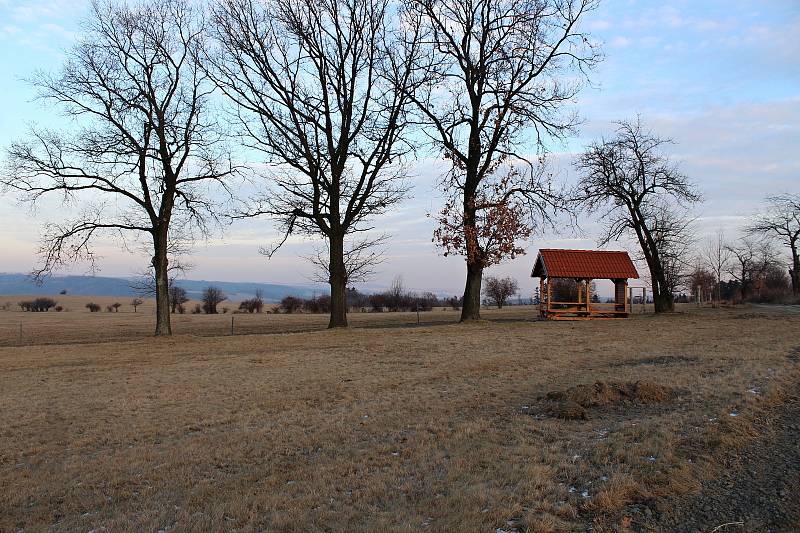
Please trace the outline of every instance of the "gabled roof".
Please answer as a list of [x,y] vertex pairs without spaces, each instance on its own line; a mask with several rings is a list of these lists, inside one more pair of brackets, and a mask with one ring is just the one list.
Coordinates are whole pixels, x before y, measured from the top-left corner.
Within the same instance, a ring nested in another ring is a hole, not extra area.
[[621,251],[579,250],[557,249],[540,249],[531,277],[554,277],[604,279],[620,279],[633,278],[638,279],[638,273],[627,252]]

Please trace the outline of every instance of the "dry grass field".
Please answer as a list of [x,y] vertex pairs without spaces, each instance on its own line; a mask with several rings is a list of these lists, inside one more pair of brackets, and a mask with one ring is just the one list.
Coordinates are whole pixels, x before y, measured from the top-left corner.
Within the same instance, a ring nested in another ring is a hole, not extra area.
[[[697,489],[721,467],[723,455],[768,433],[773,412],[793,395],[800,375],[800,315],[759,309],[685,310],[669,316],[640,315],[624,321],[534,322],[531,308],[488,311],[484,322],[460,326],[453,311],[424,313],[419,328],[414,314],[353,314],[349,331],[324,331],[325,316],[235,315],[245,335],[228,336],[230,316],[176,316],[176,336],[167,340],[147,337],[153,323],[147,307],[136,313],[0,313],[0,479],[0,531],[389,531],[530,532],[638,529],[646,522],[640,509],[657,509],[661,498]],[[22,321],[24,338],[19,347],[15,329]]]

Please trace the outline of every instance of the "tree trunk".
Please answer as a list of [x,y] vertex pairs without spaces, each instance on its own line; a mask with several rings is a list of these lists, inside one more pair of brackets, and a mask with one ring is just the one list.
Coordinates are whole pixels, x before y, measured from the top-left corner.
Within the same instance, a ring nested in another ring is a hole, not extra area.
[[651,267],[650,271],[651,277],[655,313],[670,312],[674,312],[674,297],[671,291],[666,289],[667,285],[663,273],[660,269]]
[[348,327],[347,316],[346,287],[347,277],[344,261],[344,245],[342,236],[331,236],[329,244],[330,251],[329,268],[330,276],[329,280],[331,293],[331,306],[329,328]]
[[155,336],[167,336],[172,334],[170,318],[169,287],[167,247],[167,231],[163,230],[157,229],[154,236],[154,254],[152,262],[154,268],[156,295],[156,323]]
[[654,304],[656,313],[669,312],[674,311],[674,298],[672,294],[668,292],[662,292],[657,295],[654,292]]
[[468,259],[467,266],[467,278],[463,298],[462,311],[460,321],[480,320],[480,301],[482,278],[483,268],[480,264],[472,262]]
[[791,249],[793,260],[793,267],[790,273],[791,280],[792,284],[792,289],[793,295],[797,296],[800,295],[800,256],[797,247],[793,245]]

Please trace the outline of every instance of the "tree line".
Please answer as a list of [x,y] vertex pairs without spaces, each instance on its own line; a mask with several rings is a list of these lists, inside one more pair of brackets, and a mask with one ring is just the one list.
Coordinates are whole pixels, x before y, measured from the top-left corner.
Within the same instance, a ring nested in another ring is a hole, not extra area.
[[[184,0],[142,0],[132,3],[94,2],[85,28],[59,72],[38,72],[30,80],[43,101],[66,113],[77,129],[54,131],[37,128],[8,148],[2,186],[32,204],[55,194],[81,207],[76,217],[46,224],[35,274],[39,278],[73,260],[97,261],[92,243],[102,235],[136,243],[150,255],[149,275],[156,302],[156,335],[171,335],[170,313],[181,310],[169,281],[183,266],[177,257],[219,225],[238,219],[264,216],[278,222],[280,235],[260,252],[271,257],[294,234],[322,240],[324,246],[310,258],[330,288],[329,327],[347,326],[348,287],[369,277],[380,262],[387,235],[376,235],[377,220],[411,194],[409,162],[423,150],[445,161],[439,180],[446,197],[442,208],[431,216],[437,225],[432,238],[444,255],[457,254],[465,258],[466,280],[460,304],[462,321],[479,319],[484,269],[524,253],[524,242],[535,233],[554,226],[562,215],[572,220],[580,209],[601,214],[608,223],[604,243],[628,235],[635,237],[649,270],[658,311],[672,309],[671,265],[681,257],[686,219],[678,210],[701,200],[695,186],[662,152],[666,143],[638,122],[621,122],[612,139],[593,142],[575,164],[582,177],[576,190],[557,184],[547,162],[547,142],[575,134],[578,118],[571,106],[602,54],[582,23],[599,4],[597,0],[348,0],[220,0],[206,4]],[[243,199],[237,192],[245,179],[258,191]],[[247,163],[244,154],[256,154],[264,166]],[[201,310],[214,313],[219,302]]]

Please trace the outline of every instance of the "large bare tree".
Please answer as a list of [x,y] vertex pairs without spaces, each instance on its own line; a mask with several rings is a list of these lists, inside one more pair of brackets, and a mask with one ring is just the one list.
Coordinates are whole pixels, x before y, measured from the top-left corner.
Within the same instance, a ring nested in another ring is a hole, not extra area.
[[575,164],[581,175],[577,193],[578,201],[592,212],[602,212],[606,226],[601,245],[628,235],[636,238],[649,270],[656,313],[674,310],[673,291],[676,285],[675,267],[686,247],[688,220],[683,208],[701,199],[695,187],[661,151],[669,142],[644,129],[641,122],[619,122],[615,138],[593,142]]
[[562,138],[573,131],[577,118],[564,110],[579,90],[584,71],[598,61],[600,56],[578,24],[597,4],[596,0],[410,0],[405,11],[407,27],[412,28],[414,37],[420,35],[423,45],[420,54],[413,54],[417,71],[426,72],[427,83],[411,95],[430,143],[451,164],[441,183],[448,197],[443,209],[436,217],[439,224],[433,238],[446,252],[465,255],[467,270],[461,321],[479,319],[482,275],[485,268],[525,251],[521,244],[539,224],[550,222],[554,212],[565,206],[560,190],[552,186],[539,158],[528,158],[525,154],[537,150],[542,155],[547,138]]
[[326,269],[331,292],[330,327],[347,326],[346,286],[350,278],[370,269],[363,262],[378,257],[367,250],[375,243],[364,237],[376,218],[405,197],[407,190],[403,157],[409,150],[406,110],[412,77],[406,58],[393,52],[394,31],[390,26],[391,14],[388,0],[224,0],[215,10],[215,24],[218,48],[209,54],[210,70],[220,88],[232,99],[248,144],[266,156],[271,185],[243,215],[250,216],[267,215],[281,222],[284,238],[267,252],[269,256],[294,233],[324,238],[328,252]]
[[81,40],[72,49],[62,70],[55,74],[38,74],[32,81],[46,102],[60,107],[78,126],[60,132],[34,130],[28,140],[16,142],[9,149],[6,173],[0,178],[4,185],[20,193],[24,199],[34,203],[46,196],[59,195],[81,206],[77,219],[47,225],[41,250],[43,261],[35,273],[40,277],[69,261],[93,258],[91,242],[103,233],[137,234],[150,242],[156,294],[156,335],[171,335],[168,293],[168,255],[173,224],[180,227],[183,238],[192,233],[191,228],[204,232],[216,214],[208,188],[223,184],[223,180],[234,171],[209,107],[210,85],[194,59],[202,43],[203,19],[188,0],[150,0],[139,3],[95,2]]
[[754,222],[747,227],[747,232],[752,235],[762,235],[772,238],[779,239],[781,243],[789,248],[792,259],[792,266],[789,272],[792,285],[792,291],[795,296],[800,295],[800,194],[786,194],[767,197],[767,210],[764,214],[757,216]]

